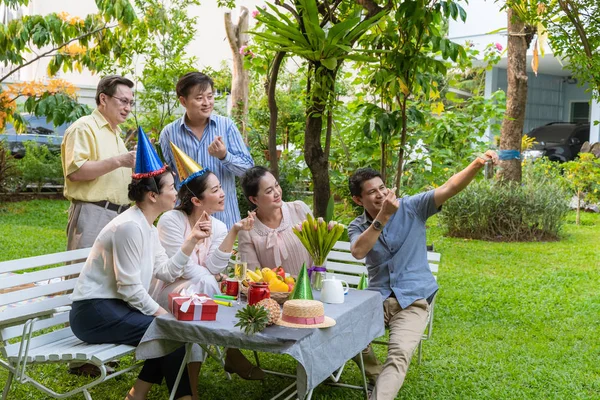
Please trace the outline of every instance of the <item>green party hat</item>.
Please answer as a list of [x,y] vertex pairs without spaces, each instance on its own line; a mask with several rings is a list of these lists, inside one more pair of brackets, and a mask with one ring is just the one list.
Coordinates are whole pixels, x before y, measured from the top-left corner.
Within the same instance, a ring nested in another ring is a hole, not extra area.
[[292,300],[296,300],[300,299],[307,300],[313,300],[313,296],[311,287],[305,262],[303,265],[299,273],[293,290],[290,294],[289,299]]
[[360,279],[360,280],[357,286],[357,290],[363,290],[367,289],[368,285],[368,282],[367,277],[365,273],[362,273]]

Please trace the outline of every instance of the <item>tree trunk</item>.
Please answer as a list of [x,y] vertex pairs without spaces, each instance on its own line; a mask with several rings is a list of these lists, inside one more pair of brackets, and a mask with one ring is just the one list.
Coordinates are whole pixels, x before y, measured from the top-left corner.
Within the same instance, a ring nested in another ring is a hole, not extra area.
[[285,52],[278,52],[274,58],[270,73],[267,79],[266,88],[268,99],[268,104],[270,116],[268,144],[269,154],[269,167],[276,179],[279,179],[277,148],[277,132],[278,110],[276,99],[276,86],[280,67],[285,56]]
[[[527,81],[526,58],[527,50],[534,36],[526,26],[511,9],[508,9],[508,58],[507,77],[508,81],[506,110],[501,129],[500,150],[514,150],[521,151],[521,140],[523,132],[527,97]],[[501,180],[520,182],[522,177],[521,164],[520,158],[501,161],[498,176]]]
[[386,180],[386,174],[387,156],[386,151],[387,153],[387,147],[385,142],[382,137],[380,144],[381,157],[380,164],[380,171],[382,178],[382,180],[385,184]]
[[[313,212],[316,217],[325,217],[330,194],[329,164],[328,161],[327,146],[324,152],[321,143],[321,135],[323,128],[323,121],[326,111],[326,99],[324,99],[310,90],[311,84],[310,85],[311,77],[306,81],[308,88],[307,92],[311,94],[306,111],[306,118],[304,152],[305,160],[311,172],[313,180]],[[320,93],[334,93],[334,86],[336,72],[325,68],[321,68],[313,66],[313,74],[312,79],[319,83]]]
[[249,83],[249,78],[248,71],[244,69],[244,59],[245,55],[239,50],[248,44],[248,26],[249,16],[248,9],[242,6],[239,18],[237,24],[233,24],[230,11],[224,14],[224,19],[227,37],[232,53],[233,64],[231,96],[232,100],[232,117],[238,126],[243,138],[247,142],[246,122],[248,111]]
[[400,105],[401,109],[401,121],[402,125],[401,134],[401,143],[399,152],[395,184],[396,188],[396,195],[399,195],[401,186],[401,182],[403,171],[403,164],[404,158],[405,148],[407,137],[407,116],[406,112],[407,102],[407,97],[405,94]]

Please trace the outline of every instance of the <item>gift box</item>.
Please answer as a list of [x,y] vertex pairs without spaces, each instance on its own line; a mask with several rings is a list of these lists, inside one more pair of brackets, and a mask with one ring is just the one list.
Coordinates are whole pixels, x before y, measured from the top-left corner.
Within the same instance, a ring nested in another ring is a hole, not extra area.
[[183,291],[180,293],[169,293],[169,307],[171,312],[177,320],[186,321],[200,320],[205,321],[212,321],[216,320],[216,315],[218,310],[218,306],[214,301],[204,294],[195,293],[191,294]]

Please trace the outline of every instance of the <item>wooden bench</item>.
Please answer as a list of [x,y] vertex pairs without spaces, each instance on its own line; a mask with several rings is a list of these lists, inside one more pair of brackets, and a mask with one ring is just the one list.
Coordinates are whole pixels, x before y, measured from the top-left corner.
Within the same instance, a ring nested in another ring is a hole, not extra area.
[[[332,250],[327,257],[326,269],[328,275],[335,275],[336,279],[344,280],[351,286],[357,286],[363,273],[368,274],[364,258],[359,260],[353,257],[350,251],[350,242],[337,241]],[[431,304],[426,328],[418,347],[418,362],[421,363],[422,359],[422,342],[431,338],[433,329],[435,296]],[[427,257],[430,269],[436,279],[441,258],[441,254],[430,251],[427,251]],[[385,342],[379,341],[375,341],[376,344],[388,344]]]
[[[72,302],[68,293],[73,289],[86,259],[90,252],[89,248],[21,259],[0,262],[0,274],[8,275],[0,279],[0,318],[0,340],[4,346],[0,348],[0,365],[8,370],[8,376],[4,389],[2,399],[6,399],[13,379],[20,383],[33,385],[37,389],[54,398],[67,398],[81,392],[87,400],[92,399],[89,389],[107,380],[128,372],[142,365],[142,361],[107,376],[105,363],[133,353],[136,347],[125,345],[103,344],[88,344],[76,338],[68,325],[70,307]],[[100,376],[91,382],[65,393],[57,393],[28,375],[27,368],[37,364],[54,363],[68,363],[72,361],[90,363],[100,367]]]

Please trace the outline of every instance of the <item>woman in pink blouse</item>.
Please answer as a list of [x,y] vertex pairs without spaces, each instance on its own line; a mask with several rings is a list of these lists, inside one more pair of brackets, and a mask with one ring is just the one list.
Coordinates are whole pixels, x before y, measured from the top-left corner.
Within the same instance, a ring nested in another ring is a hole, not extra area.
[[256,166],[246,171],[241,180],[241,185],[247,199],[257,207],[253,230],[247,231],[240,231],[238,238],[239,252],[246,257],[248,268],[253,269],[258,266],[271,268],[282,266],[287,273],[297,276],[304,262],[309,268],[312,264],[312,259],[300,241],[292,231],[292,226],[302,222],[306,219],[306,214],[312,212],[303,201],[283,202],[281,189],[278,182],[268,169],[261,166]]

